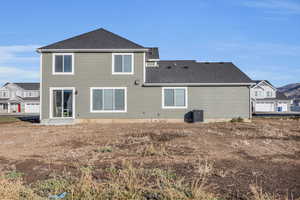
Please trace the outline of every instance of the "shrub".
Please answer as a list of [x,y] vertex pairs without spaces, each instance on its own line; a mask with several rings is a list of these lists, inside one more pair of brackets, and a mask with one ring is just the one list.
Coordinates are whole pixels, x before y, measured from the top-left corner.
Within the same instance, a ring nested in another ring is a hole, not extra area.
[[21,172],[15,171],[11,171],[7,173],[6,172],[5,178],[10,179],[19,179],[23,177],[21,176],[25,175]]
[[6,200],[16,200],[23,199],[34,200],[45,199],[51,194],[58,194],[64,192],[68,192],[64,200],[91,200],[95,199],[104,200],[121,200],[128,199],[137,200],[141,199],[164,200],[216,200],[213,194],[206,192],[205,183],[204,179],[197,179],[191,183],[189,183],[183,178],[177,177],[174,173],[157,168],[151,169],[147,169],[139,167],[134,167],[132,163],[128,162],[124,162],[120,169],[106,170],[104,171],[108,177],[107,179],[95,180],[92,175],[92,170],[81,170],[81,175],[79,178],[61,177],[54,177],[50,179],[38,182],[31,185],[32,190],[26,186],[24,186],[20,179],[7,179],[3,176],[0,180],[0,198]]
[[244,122],[244,119],[240,117],[236,118],[232,118],[230,122],[234,123],[237,122]]
[[23,184],[20,178],[13,178],[15,179],[6,178],[5,176],[1,176],[3,177],[0,177],[0,194],[1,200],[42,200],[42,198],[37,195],[29,188],[23,185]]

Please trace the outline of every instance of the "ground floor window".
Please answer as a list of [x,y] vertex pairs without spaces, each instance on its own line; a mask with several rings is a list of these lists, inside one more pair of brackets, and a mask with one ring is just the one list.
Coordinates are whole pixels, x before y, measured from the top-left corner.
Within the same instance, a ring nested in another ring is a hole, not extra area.
[[91,88],[91,112],[126,112],[127,105],[126,88],[122,87],[117,87],[119,88]]
[[183,87],[178,87],[174,88],[170,87],[164,87],[166,88],[162,88],[162,107],[165,108],[187,108],[187,88]]

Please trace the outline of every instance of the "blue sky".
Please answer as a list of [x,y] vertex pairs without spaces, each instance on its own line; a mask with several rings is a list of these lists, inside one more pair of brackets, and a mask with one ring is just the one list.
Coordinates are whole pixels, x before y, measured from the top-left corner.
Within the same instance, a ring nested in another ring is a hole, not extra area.
[[277,86],[281,86],[289,83],[300,82],[300,0],[171,0],[161,0],[93,1],[87,0],[83,1],[29,0],[23,1],[12,0],[1,2],[0,23],[0,83],[11,81],[39,81],[39,55],[34,51],[38,47],[48,44],[98,28],[103,27],[144,46],[159,46],[161,59],[194,59],[200,61],[232,61],[243,71],[247,73],[252,79],[267,79]]

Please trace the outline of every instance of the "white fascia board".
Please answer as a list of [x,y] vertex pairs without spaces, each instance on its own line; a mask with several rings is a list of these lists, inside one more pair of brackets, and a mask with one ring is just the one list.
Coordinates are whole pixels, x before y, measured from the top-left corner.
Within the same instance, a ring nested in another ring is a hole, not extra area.
[[147,61],[160,61],[160,59],[147,59]]
[[38,54],[39,53],[48,52],[145,52],[150,51],[147,49],[37,49]]
[[259,84],[264,83],[270,86],[273,90],[277,91],[277,88],[276,88],[264,80],[263,80],[256,85],[261,85]]
[[246,86],[253,85],[253,83],[144,83],[143,86],[220,86],[218,85],[223,86]]

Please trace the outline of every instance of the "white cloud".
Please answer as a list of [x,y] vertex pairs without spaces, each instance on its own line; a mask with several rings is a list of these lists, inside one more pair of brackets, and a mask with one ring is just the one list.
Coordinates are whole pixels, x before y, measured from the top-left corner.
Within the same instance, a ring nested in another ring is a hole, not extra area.
[[41,46],[39,45],[11,45],[9,46],[0,46],[0,53],[1,51],[8,52],[15,52],[13,53],[20,52],[27,52],[34,51],[39,47]]
[[13,82],[20,81],[18,82],[27,81],[38,81],[39,77],[39,70],[38,72],[39,64],[39,57],[35,50],[41,45],[12,45],[10,46],[0,46],[0,83],[2,84],[6,82]]
[[12,45],[10,46],[0,46],[0,63],[12,62],[16,63],[17,62],[34,62],[38,61],[38,56],[35,52],[35,50],[40,46],[38,45]]
[[243,2],[243,5],[248,7],[264,9],[267,10],[265,11],[271,13],[286,14],[300,14],[300,3],[298,2],[293,1],[289,0],[248,0]]
[[38,70],[28,69],[21,69],[21,68],[5,66],[6,67],[0,67],[0,81],[4,82],[15,81],[19,80],[26,81],[37,80],[39,77],[39,72]]

